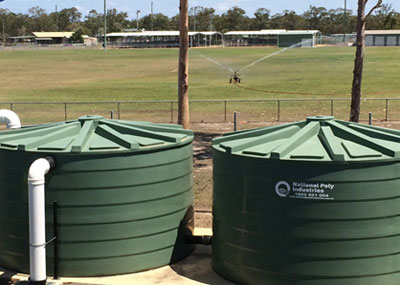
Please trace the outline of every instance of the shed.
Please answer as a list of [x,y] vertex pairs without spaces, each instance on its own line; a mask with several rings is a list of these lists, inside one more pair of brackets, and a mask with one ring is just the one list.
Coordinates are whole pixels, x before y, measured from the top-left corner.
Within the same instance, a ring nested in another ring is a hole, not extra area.
[[[179,47],[179,31],[139,31],[137,32],[129,32],[111,33],[107,34],[107,39],[110,43],[111,46],[120,47],[133,47],[137,48],[142,47]],[[223,34],[213,31],[209,31],[205,32],[189,32],[190,46],[202,46],[221,45],[223,40]]]
[[316,30],[291,30],[273,29],[271,30],[249,31],[232,31],[225,33],[225,45],[230,46],[268,46],[289,47],[295,45],[303,47],[314,47],[316,44],[316,40],[317,36],[320,32]]
[[296,30],[294,31],[290,31],[280,32],[278,35],[278,47],[290,47],[296,45],[300,46],[301,47],[314,47],[316,44],[316,40],[317,36],[320,32],[317,30]]
[[368,30],[365,32],[366,36],[366,46],[400,46],[400,30]]
[[39,44],[63,44],[67,42],[72,37],[73,33],[74,32],[32,32],[35,37],[36,42]]

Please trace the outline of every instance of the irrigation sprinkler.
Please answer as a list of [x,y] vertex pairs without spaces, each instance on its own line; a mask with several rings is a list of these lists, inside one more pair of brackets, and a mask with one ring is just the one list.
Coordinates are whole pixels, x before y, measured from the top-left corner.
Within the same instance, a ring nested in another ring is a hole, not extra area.
[[241,84],[239,83],[241,83],[241,79],[239,74],[236,71],[231,75],[229,83],[233,84],[232,83],[238,84],[237,83]]

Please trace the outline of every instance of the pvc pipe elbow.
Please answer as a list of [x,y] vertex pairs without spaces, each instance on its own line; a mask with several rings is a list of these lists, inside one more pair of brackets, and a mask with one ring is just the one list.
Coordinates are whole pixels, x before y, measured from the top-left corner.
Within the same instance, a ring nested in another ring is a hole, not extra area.
[[45,176],[50,170],[50,169],[55,167],[55,160],[51,157],[45,157],[47,158],[42,158],[38,159],[32,163],[29,169],[28,176],[28,183],[32,185],[37,185],[44,184],[45,182]]
[[0,111],[0,123],[5,123],[7,124],[7,128],[14,129],[16,129],[21,128],[21,124],[20,120],[18,116],[15,112],[8,110],[3,109],[1,110]]

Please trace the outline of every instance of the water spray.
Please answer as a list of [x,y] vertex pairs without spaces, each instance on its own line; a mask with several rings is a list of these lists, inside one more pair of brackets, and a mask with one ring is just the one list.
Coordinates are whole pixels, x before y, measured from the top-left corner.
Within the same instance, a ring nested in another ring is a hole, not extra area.
[[263,61],[267,59],[280,54],[286,51],[296,47],[300,47],[305,44],[313,40],[311,39],[309,40],[300,42],[292,45],[288,47],[282,49],[278,51],[271,54],[269,54],[247,65],[240,69],[239,68],[239,72],[242,71],[243,71],[257,64],[258,63]]
[[286,51],[296,47],[300,47],[314,40],[312,39],[311,39],[299,42],[268,55],[264,56],[249,64],[235,71],[229,66],[223,64],[216,60],[204,55],[200,54],[200,56],[204,58],[214,64],[230,72],[231,74],[229,81],[229,83],[240,84],[241,82],[241,77],[239,73],[242,72],[267,59],[280,54]]
[[234,73],[234,70],[229,66],[227,66],[221,63],[216,60],[201,54],[200,55],[200,56],[213,63],[228,71],[232,73]]

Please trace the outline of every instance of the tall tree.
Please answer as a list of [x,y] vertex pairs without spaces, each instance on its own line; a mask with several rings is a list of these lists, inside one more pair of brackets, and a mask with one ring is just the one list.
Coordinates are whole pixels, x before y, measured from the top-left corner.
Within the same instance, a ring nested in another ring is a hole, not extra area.
[[55,28],[55,24],[46,12],[46,11],[38,6],[36,6],[29,9],[29,18],[30,22],[29,24],[32,30],[37,32],[44,31],[51,31]]
[[282,14],[275,15],[272,19],[271,22],[271,28],[278,29],[284,29],[293,30],[306,29],[306,22],[303,17],[297,15],[295,11],[284,10]]
[[189,26],[191,30],[201,31],[205,31],[214,29],[213,18],[214,20],[215,14],[215,9],[211,8],[205,8],[200,6],[196,6],[196,7],[191,8],[189,12]]
[[128,19],[128,13],[124,12],[118,12],[114,7],[113,9],[109,9],[107,13],[107,33],[117,32],[121,32],[125,29],[130,27]]
[[254,14],[255,17],[252,22],[252,26],[251,28],[255,30],[260,30],[269,28],[270,22],[270,15],[271,11],[265,8],[258,8]]
[[310,30],[321,30],[322,26],[323,26],[325,21],[333,14],[329,13],[328,13],[327,9],[323,7],[310,6],[309,10],[307,11],[303,14],[303,18],[305,19],[307,27]]
[[228,32],[226,31],[248,30],[250,25],[249,18],[244,14],[246,14],[245,10],[242,9],[236,6],[234,6],[234,7],[230,9],[225,13],[220,16],[218,20],[216,18],[215,25],[219,31]]
[[61,10],[58,14],[58,30],[61,31],[71,31],[78,27],[81,19],[82,15],[77,8],[73,7],[72,8],[68,8]]
[[85,18],[85,20],[84,25],[89,32],[89,35],[92,36],[96,36],[100,35],[103,31],[103,15],[98,13],[96,10],[91,10]]
[[398,21],[397,14],[395,10],[393,9],[391,4],[382,4],[382,8],[377,11],[375,15],[372,15],[370,20],[366,24],[366,28],[371,30],[378,29],[393,29],[397,27]]
[[367,20],[375,10],[381,7],[383,0],[379,0],[373,8],[366,15],[365,11],[368,0],[359,0],[358,3],[357,28],[356,51],[356,56],[353,74],[352,93],[351,107],[350,116],[350,121],[355,122],[359,122],[360,112],[361,89],[362,85],[363,70],[365,49],[365,28]]
[[[170,19],[165,15],[161,13],[151,15],[147,15],[142,18],[140,22],[141,26],[142,27],[147,30],[151,30],[152,26],[154,31],[155,30],[174,30],[171,26]],[[136,27],[136,20],[135,20],[130,24],[134,27]]]

